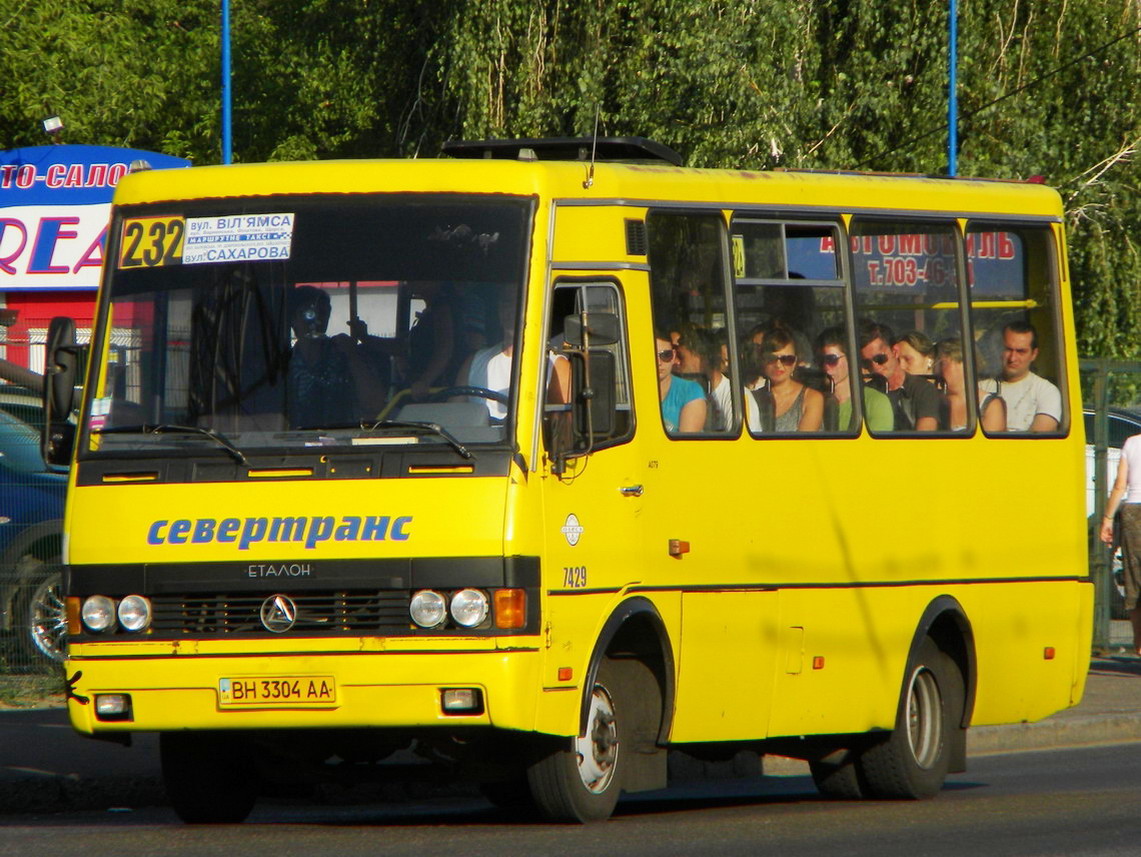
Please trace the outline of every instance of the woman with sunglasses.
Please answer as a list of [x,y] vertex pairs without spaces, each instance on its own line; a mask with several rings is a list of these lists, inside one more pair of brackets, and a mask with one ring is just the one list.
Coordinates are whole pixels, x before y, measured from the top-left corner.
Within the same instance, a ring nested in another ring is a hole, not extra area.
[[[838,414],[838,425],[841,430],[847,430],[850,426],[852,412],[850,367],[846,353],[846,337],[843,328],[831,327],[821,332],[817,338],[816,347],[821,368],[830,379],[833,387],[832,393],[839,403]],[[865,420],[869,430],[874,432],[891,431],[894,426],[894,416],[890,399],[880,391],[861,383]]]
[[703,389],[698,383],[673,375],[673,369],[678,360],[677,354],[669,338],[659,331],[655,335],[662,418],[668,434],[701,432],[704,428],[707,412],[707,403]]
[[775,417],[774,431],[778,433],[800,432],[813,432],[821,430],[823,421],[824,399],[819,391],[810,388],[794,378],[794,373],[798,363],[795,334],[783,326],[777,326],[766,333],[761,349],[763,371],[771,391]]

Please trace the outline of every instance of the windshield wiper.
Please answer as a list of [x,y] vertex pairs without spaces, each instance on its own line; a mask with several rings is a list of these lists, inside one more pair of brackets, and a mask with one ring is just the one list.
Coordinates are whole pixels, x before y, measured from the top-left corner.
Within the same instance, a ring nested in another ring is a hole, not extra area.
[[472,460],[476,457],[453,434],[438,423],[422,421],[388,420],[382,420],[377,422],[365,422],[303,426],[295,430],[346,430],[357,429],[365,431],[370,431],[387,428],[406,429],[417,429],[438,435],[451,445],[455,451],[467,460]]
[[173,424],[143,424],[131,426],[119,426],[92,429],[90,433],[97,434],[138,433],[147,434],[197,434],[208,438],[225,450],[241,464],[248,466],[249,462],[243,452],[227,438],[215,430],[197,426]]

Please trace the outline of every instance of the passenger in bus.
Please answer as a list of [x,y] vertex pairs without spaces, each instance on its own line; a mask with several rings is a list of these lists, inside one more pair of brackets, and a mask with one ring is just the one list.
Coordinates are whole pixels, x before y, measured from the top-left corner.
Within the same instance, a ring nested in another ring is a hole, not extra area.
[[1007,430],[1014,432],[1050,432],[1058,430],[1062,414],[1061,392],[1055,385],[1032,371],[1032,367],[1038,355],[1037,331],[1031,323],[1014,320],[1003,327],[1002,371],[999,379],[984,379],[979,386],[985,393],[999,396],[1005,401],[1007,409]]
[[[949,407],[949,427],[951,431],[964,431],[968,426],[968,406],[962,345],[961,340],[954,338],[940,341],[936,347],[935,373],[943,382]],[[1006,431],[1006,404],[1000,396],[992,393],[988,395],[980,387],[978,395],[980,410],[979,422],[985,432],[992,433]],[[980,365],[981,358],[976,354],[976,366]]]
[[741,342],[747,341],[759,346],[763,343],[764,335],[768,325],[762,324],[758,324],[751,327]]
[[[842,327],[832,327],[824,330],[817,336],[817,359],[822,369],[831,381],[833,394],[838,402],[838,428],[846,431],[850,426],[853,409],[851,398],[851,370],[846,353],[846,334]],[[865,420],[870,432],[890,432],[894,426],[894,414],[890,399],[883,393],[864,383],[860,383]]]
[[655,335],[657,366],[662,417],[667,434],[702,432],[707,414],[707,402],[700,384],[674,374],[673,370],[678,361],[677,353],[666,333],[658,331]]
[[682,324],[679,329],[671,332],[671,339],[677,358],[673,370],[674,374],[697,383],[702,387],[705,394],[709,392],[708,366],[709,348],[708,338],[705,330],[691,324]]
[[897,350],[899,362],[904,371],[911,375],[928,376],[932,374],[935,357],[935,343],[921,331],[909,331],[898,338],[894,344]]
[[[763,432],[766,421],[771,425],[772,420],[771,415],[772,406],[771,397],[767,389],[767,382],[761,357],[761,343],[754,341],[752,330],[740,340],[739,349],[740,372],[746,422],[750,432],[757,433]],[[766,415],[762,417],[762,408]]]
[[794,373],[800,361],[796,346],[797,338],[793,332],[782,325],[776,325],[767,332],[761,350],[763,369],[772,396],[774,408],[774,431],[779,433],[820,431],[823,423],[824,398],[822,393],[807,386],[794,378]]
[[708,409],[705,429],[711,431],[727,431],[734,421],[731,385],[721,366],[728,364],[722,353],[722,344],[717,331],[710,331],[687,324],[680,332],[675,348],[678,355],[678,362],[674,374],[700,384],[708,397]]
[[727,331],[723,328],[711,332],[707,339],[709,350],[706,356],[706,363],[712,419],[710,429],[721,432],[731,430],[736,424],[733,402],[731,382],[728,376],[729,363]]
[[892,403],[894,415],[894,431],[937,431],[946,427],[946,401],[934,385],[916,376],[905,372],[898,358],[898,348],[891,344],[894,340],[893,331],[886,325],[864,320],[859,324],[859,347],[862,366],[871,373],[883,377],[887,386],[887,394]]
[[423,281],[412,283],[412,296],[424,301],[424,309],[418,313],[415,322],[408,332],[407,353],[397,360],[413,400],[422,401],[429,395],[430,387],[453,376],[455,369],[453,361],[454,340],[456,327],[449,292],[444,283],[432,281]]
[[296,340],[291,350],[286,379],[288,420],[290,428],[299,428],[344,425],[358,419],[351,363],[351,353],[354,349],[353,339],[345,333],[329,338],[327,331],[331,310],[331,300],[323,290],[313,286],[299,286],[288,295],[288,305],[290,324]]

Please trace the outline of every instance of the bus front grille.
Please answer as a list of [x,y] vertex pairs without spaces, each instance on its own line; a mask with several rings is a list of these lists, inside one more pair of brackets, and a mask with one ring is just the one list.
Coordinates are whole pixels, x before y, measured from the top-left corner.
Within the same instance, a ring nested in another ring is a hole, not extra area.
[[[409,595],[402,591],[343,591],[313,591],[288,596],[296,609],[296,618],[289,632],[308,634],[350,634],[405,631],[409,628]],[[152,595],[153,615],[151,633],[158,636],[199,635],[264,634],[268,631],[262,622],[262,609],[267,597],[263,594],[195,594]]]

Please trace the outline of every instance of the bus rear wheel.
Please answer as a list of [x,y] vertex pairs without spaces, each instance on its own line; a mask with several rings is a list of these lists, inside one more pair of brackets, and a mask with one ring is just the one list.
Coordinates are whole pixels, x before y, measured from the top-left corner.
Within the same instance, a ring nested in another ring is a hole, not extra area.
[[932,797],[941,790],[950,767],[953,730],[957,729],[964,707],[964,687],[962,675],[953,660],[928,637],[922,643],[907,668],[907,678],[894,729],[888,738],[867,748],[859,758],[860,772],[871,796],[883,799],[923,799]]
[[591,694],[585,732],[576,738],[564,739],[529,767],[527,777],[532,797],[539,812],[548,820],[583,823],[606,820],[611,815],[616,805],[622,785],[624,735],[630,724],[624,721],[624,706],[614,664],[609,658],[600,664]]
[[181,820],[189,824],[239,823],[247,818],[257,799],[258,778],[255,760],[247,745],[235,736],[215,733],[163,733],[160,737],[160,753],[163,781],[171,805]]
[[825,758],[809,762],[810,771],[815,785],[822,796],[838,800],[859,800],[865,797],[865,786],[861,781],[858,769],[859,749],[843,749],[836,751]]

